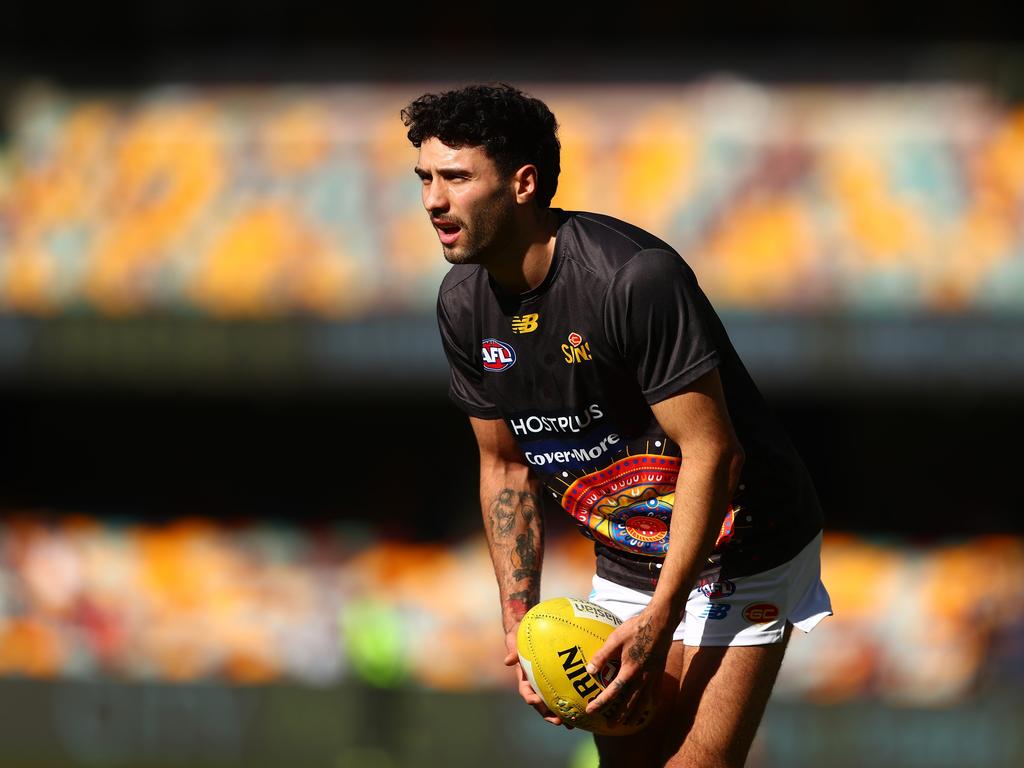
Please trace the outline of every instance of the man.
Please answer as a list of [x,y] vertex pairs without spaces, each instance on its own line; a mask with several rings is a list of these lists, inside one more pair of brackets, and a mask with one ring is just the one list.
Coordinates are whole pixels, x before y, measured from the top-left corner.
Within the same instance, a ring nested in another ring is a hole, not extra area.
[[[436,311],[451,370],[450,396],[469,416],[480,450],[480,489],[485,528],[500,595],[509,666],[517,666],[516,633],[523,614],[538,601],[543,545],[542,500],[557,502],[595,542],[594,600],[624,620],[587,667],[592,673],[610,658],[622,657],[618,676],[587,709],[615,706],[624,721],[638,715],[638,702],[652,685],[659,701],[652,724],[633,737],[595,737],[603,766],[742,766],[776,677],[792,624],[808,631],[832,609],[819,576],[821,512],[806,470],[747,373],[689,267],[669,245],[635,226],[606,215],[550,208],[560,170],[556,120],[545,104],[504,83],[423,95],[401,112],[410,140],[420,151],[415,171],[422,183],[422,199],[451,267],[440,288]],[[551,723],[561,724],[517,669],[520,695]]]

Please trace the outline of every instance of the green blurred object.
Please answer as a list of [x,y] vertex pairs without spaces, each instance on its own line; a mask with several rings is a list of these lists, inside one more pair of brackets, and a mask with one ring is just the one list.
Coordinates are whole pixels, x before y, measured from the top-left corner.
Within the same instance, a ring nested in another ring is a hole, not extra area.
[[339,756],[333,768],[399,768],[399,764],[395,758],[385,750],[378,748],[354,748],[343,751]]
[[572,755],[568,768],[599,768],[599,757],[595,742],[592,739],[581,742],[579,746]]
[[409,677],[402,619],[398,612],[390,606],[379,601],[363,600],[347,605],[339,615],[340,633],[352,668],[360,678],[372,686],[380,688],[395,688]]

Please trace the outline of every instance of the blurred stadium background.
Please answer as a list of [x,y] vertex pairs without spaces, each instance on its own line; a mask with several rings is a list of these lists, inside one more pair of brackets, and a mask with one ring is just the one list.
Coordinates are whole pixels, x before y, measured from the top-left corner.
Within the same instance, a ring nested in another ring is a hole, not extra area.
[[[0,53],[0,766],[331,766],[595,766],[586,735],[549,727],[519,702],[503,665],[495,586],[478,523],[475,450],[466,420],[450,405],[432,307],[445,265],[423,211],[398,110],[420,93],[471,80],[507,79],[548,101],[562,124],[563,171],[555,206],[610,212],[661,234],[691,262],[744,359],[809,464],[829,518],[822,565],[837,614],[809,635],[795,637],[750,760],[750,766],[1015,766],[1024,763],[1024,544],[1017,437],[1024,420],[1024,55],[996,13],[970,15],[940,3],[924,19],[876,33],[869,11],[849,12],[823,26],[808,2],[785,4],[762,30],[752,19],[666,11],[602,22],[566,15],[534,28],[496,8],[473,8],[471,22],[375,15],[357,28],[343,9],[314,13],[292,2],[205,9],[195,2],[133,10],[112,20],[81,9],[57,20],[27,5],[8,12],[12,40]],[[587,595],[593,565],[590,547],[552,512],[543,595]]]

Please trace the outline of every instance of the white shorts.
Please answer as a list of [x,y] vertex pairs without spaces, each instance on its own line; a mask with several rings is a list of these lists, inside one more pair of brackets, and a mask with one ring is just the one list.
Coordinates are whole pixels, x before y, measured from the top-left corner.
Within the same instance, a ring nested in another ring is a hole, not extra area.
[[[705,577],[689,595],[682,620],[674,632],[672,640],[681,640],[688,646],[739,646],[769,644],[781,641],[788,621],[806,633],[832,612],[830,598],[820,578],[820,555],[822,536],[821,532],[794,558],[780,566],[763,572],[729,580]],[[653,592],[631,589],[595,575],[589,600],[609,610],[624,621],[636,615],[650,602]]]

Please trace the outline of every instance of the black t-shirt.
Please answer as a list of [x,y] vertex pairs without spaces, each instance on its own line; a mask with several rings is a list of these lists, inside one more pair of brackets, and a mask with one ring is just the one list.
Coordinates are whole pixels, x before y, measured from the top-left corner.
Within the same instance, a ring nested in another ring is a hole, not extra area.
[[822,528],[822,512],[807,470],[735,352],[723,326],[688,265],[668,244],[639,228],[607,215],[554,209],[560,218],[552,263],[542,284],[524,294],[506,294],[480,265],[453,265],[440,286],[437,309],[442,340],[451,368],[449,396],[467,415],[504,419],[545,490],[544,495],[571,515],[584,534],[596,541],[597,574],[635,589],[654,589],[665,553],[681,453],[661,428],[649,406],[670,397],[717,365],[730,418],[746,456],[739,484],[708,565],[708,573],[723,579],[767,570],[792,558]]

